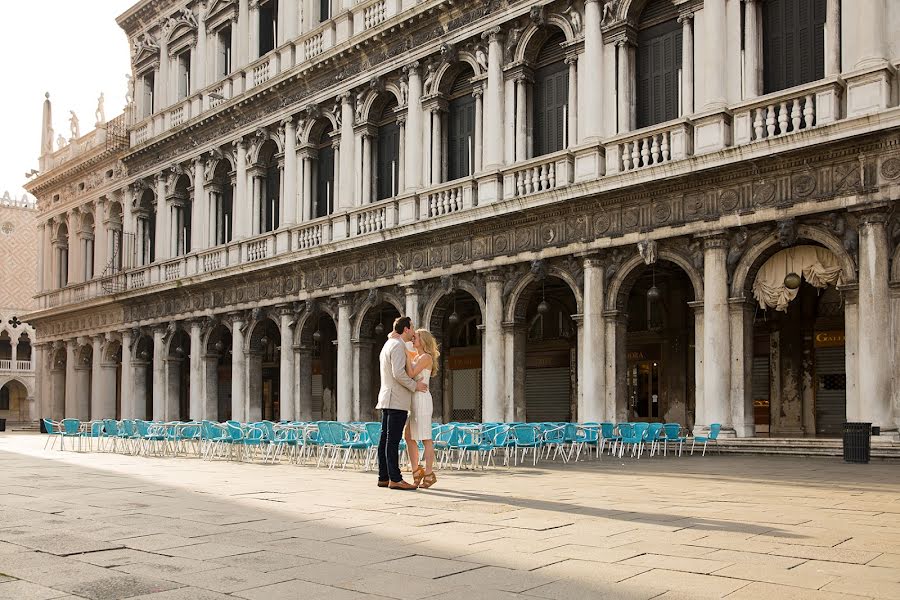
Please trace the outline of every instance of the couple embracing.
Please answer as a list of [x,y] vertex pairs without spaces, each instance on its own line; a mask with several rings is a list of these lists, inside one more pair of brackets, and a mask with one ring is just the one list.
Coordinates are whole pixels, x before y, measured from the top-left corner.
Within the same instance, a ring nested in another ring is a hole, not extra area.
[[[393,329],[381,351],[379,359],[381,382],[376,408],[382,410],[382,428],[378,451],[379,478],[377,486],[403,490],[412,490],[431,487],[438,480],[433,472],[434,452],[431,429],[433,405],[428,383],[432,374],[436,372],[439,353],[434,337],[425,329],[414,330],[410,317],[399,317],[394,321]],[[404,482],[399,465],[399,443],[405,434],[415,484]],[[425,469],[419,466],[418,441],[423,443],[424,449]]]

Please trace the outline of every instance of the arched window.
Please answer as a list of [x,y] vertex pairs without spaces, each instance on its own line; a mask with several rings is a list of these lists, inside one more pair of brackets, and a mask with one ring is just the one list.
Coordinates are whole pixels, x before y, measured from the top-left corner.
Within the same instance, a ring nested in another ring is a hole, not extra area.
[[175,243],[174,256],[181,256],[191,251],[191,230],[192,222],[191,213],[192,201],[190,191],[190,179],[185,175],[181,175],[176,182],[175,191],[170,199],[173,204],[173,213],[175,221],[174,225],[175,231]]
[[534,73],[533,104],[533,156],[539,156],[562,150],[565,146],[565,133],[567,125],[568,89],[568,67],[564,61],[564,52],[561,45],[565,42],[564,34],[557,29],[544,43],[537,56]]
[[106,223],[108,229],[107,242],[108,264],[104,266],[104,276],[119,272],[122,268],[123,264],[123,216],[122,207],[119,202],[111,202]]
[[636,78],[637,105],[636,124],[638,128],[646,127],[677,118],[679,113],[678,98],[678,74],[682,66],[682,26],[678,23],[676,9],[670,0],[651,0],[642,11],[638,27],[638,36]]
[[136,213],[137,223],[138,263],[141,265],[148,265],[155,261],[156,205],[156,200],[152,191],[148,189],[143,191]]
[[392,97],[383,107],[379,118],[375,121],[377,125],[376,172],[376,180],[375,184],[376,200],[380,200],[395,196],[398,190],[399,162],[399,145],[400,131],[395,112],[397,105],[396,98]]
[[824,76],[824,32],[826,17],[826,0],[767,0],[762,4],[763,24],[763,75],[764,93],[770,93],[817,80]]
[[332,137],[333,129],[331,123],[327,122],[318,137],[318,143],[316,144],[317,158],[314,162],[314,185],[312,213],[313,218],[323,217],[332,213],[334,206],[334,180],[335,152]]
[[69,280],[68,273],[69,236],[67,224],[61,223],[58,228],[56,238],[54,242],[56,261],[57,287],[61,288],[66,286]]
[[214,239],[215,245],[225,244],[231,241],[233,224],[233,184],[228,162],[220,159],[214,172],[212,189],[214,214]]
[[453,180],[471,175],[473,169],[472,160],[474,152],[475,106],[475,99],[472,94],[472,78],[474,74],[470,66],[466,65],[455,78],[448,95],[448,163],[448,180]]
[[262,170],[261,185],[259,192],[260,203],[259,208],[259,226],[258,233],[271,232],[278,228],[280,223],[281,169],[277,155],[277,147],[272,140],[266,142],[260,151],[259,164]]
[[93,215],[87,212],[83,217],[80,235],[80,247],[83,260],[83,281],[88,281],[92,279],[94,275],[94,254],[95,224]]

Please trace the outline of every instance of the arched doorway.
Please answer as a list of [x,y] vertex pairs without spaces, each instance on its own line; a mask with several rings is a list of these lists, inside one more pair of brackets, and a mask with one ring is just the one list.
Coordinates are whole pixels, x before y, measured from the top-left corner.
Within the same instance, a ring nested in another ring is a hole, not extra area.
[[482,417],[482,327],[483,317],[480,305],[469,290],[453,289],[437,299],[431,311],[425,313],[429,329],[435,337],[441,348],[440,366],[437,377],[432,380],[431,387],[435,410],[440,410],[443,422],[457,422],[480,421]]
[[21,423],[30,421],[28,395],[28,391],[25,385],[16,379],[13,379],[0,386],[0,419],[5,419],[9,422],[16,422]]
[[293,350],[280,348],[280,334],[278,326],[271,318],[265,318],[256,323],[250,336],[247,360],[248,368],[249,406],[248,420],[278,420],[280,416],[280,352]]
[[58,347],[51,353],[50,358],[51,398],[49,405],[49,417],[55,420],[63,419],[65,415],[66,376],[68,356],[65,347]]
[[674,262],[662,259],[649,266],[642,263],[628,274],[619,293],[624,300],[626,333],[621,362],[624,366],[624,382],[620,378],[625,394],[624,414],[627,421],[676,422],[692,429],[695,419],[696,374],[695,369],[695,315],[689,303],[696,299],[694,287],[686,272]]
[[321,309],[314,310],[303,322],[300,333],[300,349],[298,362],[299,372],[296,380],[299,391],[299,413],[302,420],[335,420],[337,412],[336,400],[337,378],[337,331],[334,319],[329,313]]
[[839,435],[847,413],[847,381],[844,320],[844,299],[837,287],[844,281],[840,262],[830,250],[818,245],[804,243],[783,249],[775,247],[764,254],[751,288],[758,306],[753,325],[753,351],[751,373],[751,387],[754,406],[754,421],[757,435],[784,436],[813,435]]
[[102,352],[101,371],[107,392],[113,395],[112,400],[109,404],[113,405],[113,413],[104,415],[103,418],[116,418],[117,420],[122,418],[122,366],[121,362],[122,358],[122,344],[117,340],[112,340],[105,344]]
[[67,406],[67,417],[72,416],[82,420],[89,420],[94,417],[92,413],[91,399],[93,394],[92,386],[96,384],[93,380],[93,348],[89,343],[77,348],[75,354],[76,362],[74,366],[75,382],[75,398],[67,398],[67,402],[72,401],[71,405],[74,410]]
[[232,413],[231,391],[232,367],[232,335],[230,329],[224,324],[219,321],[210,331],[205,344],[204,364],[205,394],[203,413],[205,419],[217,421],[225,421],[231,419]]
[[154,341],[152,337],[147,335],[141,335],[136,345],[132,363],[133,369],[133,384],[135,417],[141,419],[153,419],[153,400],[154,396],[153,373]]
[[357,384],[359,405],[358,414],[360,420],[374,420],[378,394],[380,387],[380,353],[387,340],[387,336],[392,332],[394,320],[402,315],[393,302],[383,301],[368,309],[365,314],[360,324],[358,337],[354,341],[355,359],[358,363],[359,380]]

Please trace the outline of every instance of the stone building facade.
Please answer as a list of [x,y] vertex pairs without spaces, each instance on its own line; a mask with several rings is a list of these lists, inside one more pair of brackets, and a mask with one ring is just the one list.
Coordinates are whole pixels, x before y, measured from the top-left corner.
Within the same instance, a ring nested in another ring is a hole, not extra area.
[[436,420],[666,420],[700,429],[721,422],[729,435],[834,434],[845,419],[868,421],[895,433],[900,415],[900,228],[896,201],[900,187],[898,83],[900,4],[882,1],[762,0],[457,1],[143,0],[117,19],[132,43],[133,84],[125,137],[111,134],[108,124],[56,151],[46,146],[40,174],[28,184],[41,206],[38,308],[30,317],[39,335],[42,411],[52,416],[253,419],[372,419],[377,391],[377,354],[393,318],[404,313],[436,334],[445,354],[433,388]]
[[22,319],[36,307],[35,295],[36,285],[35,265],[38,252],[37,235],[37,213],[33,199],[24,194],[21,198],[15,198],[5,191],[0,198],[0,295],[0,419],[5,419],[8,425],[29,423],[36,419],[39,411],[36,404],[35,371],[32,355],[32,343],[35,338],[34,329]]

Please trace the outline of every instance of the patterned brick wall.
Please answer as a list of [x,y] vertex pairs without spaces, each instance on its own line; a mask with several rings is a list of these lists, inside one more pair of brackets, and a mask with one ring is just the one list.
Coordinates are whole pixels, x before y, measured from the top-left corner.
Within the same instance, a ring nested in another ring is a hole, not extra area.
[[36,222],[37,213],[35,209],[18,206],[8,201],[8,196],[4,196],[0,203],[0,307],[25,311],[37,308],[33,297],[36,292],[36,279],[38,244]]

